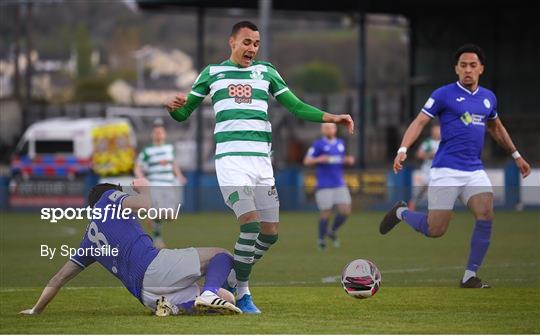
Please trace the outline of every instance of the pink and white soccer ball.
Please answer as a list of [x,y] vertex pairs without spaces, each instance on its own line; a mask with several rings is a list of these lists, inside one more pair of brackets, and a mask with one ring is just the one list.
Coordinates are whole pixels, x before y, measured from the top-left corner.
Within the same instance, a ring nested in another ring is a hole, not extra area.
[[382,280],[380,271],[374,263],[368,260],[361,259],[357,259],[346,265],[342,272],[341,280],[346,293],[355,298],[362,299],[368,298],[376,294],[380,287]]

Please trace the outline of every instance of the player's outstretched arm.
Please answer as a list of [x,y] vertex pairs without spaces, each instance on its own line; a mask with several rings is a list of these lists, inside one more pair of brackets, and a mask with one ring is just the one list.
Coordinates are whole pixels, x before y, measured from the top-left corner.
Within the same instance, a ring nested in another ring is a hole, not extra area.
[[149,181],[145,178],[138,178],[133,181],[131,187],[139,194],[127,196],[122,202],[122,208],[129,208],[135,210],[143,208],[146,209],[151,208],[152,204],[150,192],[150,186]]
[[165,105],[169,113],[172,118],[179,122],[185,121],[197,107],[201,104],[204,99],[204,97],[197,96],[192,93],[188,95],[182,94],[177,95],[175,98]]
[[326,163],[330,162],[329,161],[329,159],[327,155],[320,155],[316,157],[311,156],[308,152],[304,158],[303,163],[306,166],[313,166],[317,164]]
[[335,115],[324,112],[310,105],[303,102],[298,98],[289,90],[288,90],[276,96],[276,100],[290,112],[298,118],[309,121],[322,123],[325,122],[340,124],[346,126],[350,134],[354,134],[354,123],[350,115],[347,114],[343,115]]
[[406,160],[407,156],[406,152],[409,147],[415,142],[421,133],[424,127],[431,121],[430,117],[423,113],[419,113],[412,123],[408,127],[403,137],[400,147],[396,156],[394,160],[393,167],[394,173],[396,173],[403,168],[402,163]]
[[345,126],[350,134],[353,135],[354,133],[354,122],[352,118],[349,114],[336,115],[324,112],[323,117],[323,122],[335,123],[336,124]]
[[521,173],[524,178],[530,174],[531,170],[530,166],[522,156],[519,153],[511,138],[506,129],[499,118],[492,120],[488,120],[487,126],[488,132],[495,141],[504,149],[510,154],[512,155]]
[[45,308],[54,298],[60,289],[69,281],[78,275],[83,269],[72,261],[67,261],[63,266],[49,282],[42,292],[42,294],[33,308],[27,309],[20,312],[20,314],[27,315],[36,315],[41,313]]
[[136,178],[144,178],[144,173],[140,163],[138,162],[136,162],[134,166],[134,174]]

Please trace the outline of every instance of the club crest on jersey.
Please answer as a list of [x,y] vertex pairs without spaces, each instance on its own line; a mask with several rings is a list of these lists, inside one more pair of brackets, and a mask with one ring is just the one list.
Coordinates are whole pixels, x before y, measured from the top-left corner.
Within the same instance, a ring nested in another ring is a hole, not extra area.
[[252,89],[251,85],[247,84],[243,85],[243,84],[231,84],[227,87],[229,96],[230,97],[234,98],[235,102],[239,104],[245,103],[246,104],[251,104],[252,100]]
[[263,75],[261,70],[259,69],[255,69],[251,71],[250,78],[254,79],[255,80],[261,80],[263,79]]
[[487,98],[483,100],[484,105],[488,110],[491,106],[491,103],[490,102]]
[[243,191],[246,195],[250,196],[253,195],[253,187],[247,185],[243,187]]

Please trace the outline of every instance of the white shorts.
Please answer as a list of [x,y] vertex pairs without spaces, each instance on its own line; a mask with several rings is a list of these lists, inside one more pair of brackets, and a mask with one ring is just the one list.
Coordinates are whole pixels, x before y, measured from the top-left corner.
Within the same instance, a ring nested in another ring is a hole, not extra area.
[[343,204],[351,204],[351,196],[349,190],[346,186],[341,187],[333,188],[322,188],[317,190],[315,194],[315,199],[319,210],[326,210],[331,209],[334,205]]
[[270,157],[248,156],[225,156],[215,160],[216,171],[218,182],[225,202],[235,213],[237,217],[252,211],[258,211],[260,220],[264,222],[279,222],[279,199],[275,183],[271,161]]
[[452,210],[456,200],[459,197],[465,206],[472,196],[483,193],[493,193],[491,182],[484,170],[468,171],[462,171],[449,168],[432,168],[430,174],[430,179],[428,191],[428,209],[433,210]]
[[169,302],[176,305],[193,300],[200,294],[200,289],[196,282],[201,278],[199,254],[195,248],[187,248],[185,249],[161,249],[159,253],[153,261],[149,265],[144,277],[141,292],[141,298],[144,305],[154,311],[156,308],[156,302],[161,296],[165,296]]

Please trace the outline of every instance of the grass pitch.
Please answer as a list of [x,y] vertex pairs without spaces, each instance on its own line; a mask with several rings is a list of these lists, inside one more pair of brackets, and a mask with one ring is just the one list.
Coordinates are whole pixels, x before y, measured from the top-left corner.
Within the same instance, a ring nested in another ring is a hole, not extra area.
[[[316,249],[317,213],[282,213],[279,241],[254,269],[251,283],[255,301],[264,313],[259,316],[202,316],[158,318],[153,316],[111,275],[96,264],[83,272],[63,289],[42,315],[30,317],[16,315],[18,311],[32,307],[42,288],[67,258],[58,256],[51,260],[40,256],[40,244],[59,248],[64,243],[76,248],[86,225],[85,221],[65,221],[53,224],[40,220],[39,214],[1,213],[0,233],[0,333],[218,333],[222,334],[301,333],[355,334],[360,333],[540,333],[540,214],[536,212],[501,212],[496,215],[491,246],[479,275],[495,288],[487,290],[464,290],[457,288],[467,258],[471,231],[474,221],[467,212],[457,213],[446,236],[436,239],[428,239],[401,224],[387,236],[378,235],[378,223],[383,213],[371,212],[357,213],[351,217],[340,233],[342,246],[338,250],[330,246],[325,252]],[[165,226],[164,235],[169,247],[206,246],[219,246],[231,249],[236,239],[237,227],[230,213],[184,215],[178,220]],[[366,258],[375,262],[382,271],[383,285],[375,297],[365,300],[349,298],[341,288],[338,277],[344,264],[356,258]]]

